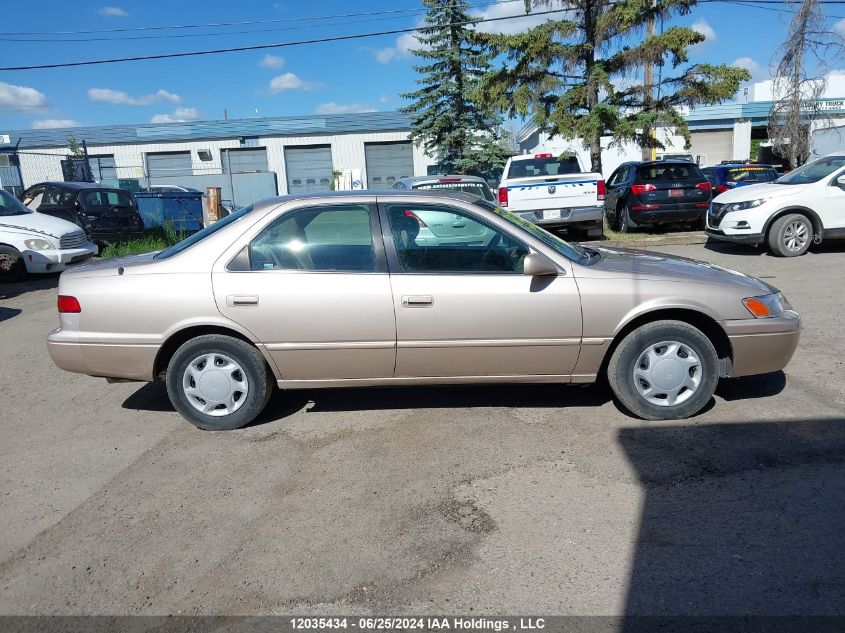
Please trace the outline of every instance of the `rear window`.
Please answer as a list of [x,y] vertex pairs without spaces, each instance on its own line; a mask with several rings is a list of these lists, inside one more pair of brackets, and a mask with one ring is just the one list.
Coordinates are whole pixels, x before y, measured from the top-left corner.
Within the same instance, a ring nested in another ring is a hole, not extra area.
[[514,178],[537,177],[571,174],[582,172],[576,156],[562,158],[550,157],[539,158],[535,157],[530,159],[518,160],[512,160],[507,174],[506,178]]
[[494,199],[491,189],[483,183],[469,181],[467,182],[451,182],[447,183],[439,182],[422,183],[413,187],[414,189],[425,190],[450,190],[459,191],[475,195],[492,202]]
[[747,183],[770,182],[778,178],[778,174],[773,168],[767,167],[757,167],[747,166],[749,167],[734,168],[728,169],[726,175],[726,182]]
[[682,163],[641,165],[637,167],[637,179],[640,181],[671,180],[677,180],[692,179],[703,180],[704,177],[699,168],[694,164],[686,162]]
[[134,207],[133,200],[127,191],[119,190],[100,190],[84,193],[82,197],[83,203],[86,208],[99,207],[105,208],[116,207]]

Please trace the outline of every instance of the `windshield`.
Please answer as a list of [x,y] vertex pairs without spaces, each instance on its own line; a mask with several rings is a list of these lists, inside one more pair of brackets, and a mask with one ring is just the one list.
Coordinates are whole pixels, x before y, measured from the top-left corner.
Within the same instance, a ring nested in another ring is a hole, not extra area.
[[32,212],[26,207],[16,198],[11,194],[4,190],[0,190],[0,216],[14,216],[28,214]]
[[546,157],[534,157],[530,159],[512,159],[506,178],[511,178],[538,177],[580,173],[581,171],[577,158],[574,156],[559,158],[550,156]]
[[582,263],[590,257],[582,246],[576,243],[567,242],[547,231],[517,215],[488,202],[480,200],[477,205],[491,211],[521,228],[570,260]]
[[493,201],[494,199],[492,192],[486,184],[475,181],[465,181],[461,182],[433,182],[420,184],[413,187],[414,189],[427,190],[454,190],[476,195],[488,201]]
[[233,223],[243,217],[253,209],[252,205],[239,210],[211,224],[187,238],[168,248],[155,255],[155,259],[166,259],[184,251],[207,237]]
[[817,182],[830,175],[845,166],[845,156],[833,156],[819,159],[806,164],[803,166],[792,171],[775,181],[777,184],[794,185],[807,184]]

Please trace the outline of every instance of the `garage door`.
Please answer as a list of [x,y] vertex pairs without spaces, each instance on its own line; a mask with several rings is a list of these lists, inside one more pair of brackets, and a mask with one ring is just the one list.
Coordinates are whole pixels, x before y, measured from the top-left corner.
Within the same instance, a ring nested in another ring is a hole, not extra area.
[[249,149],[235,149],[222,151],[222,161],[223,173],[228,173],[230,165],[232,173],[247,173],[268,172],[268,166],[267,153],[265,148],[251,148]]
[[317,191],[329,191],[331,187],[332,171],[332,159],[330,146],[319,146],[321,147],[293,148],[284,148],[288,194],[298,194]]
[[186,175],[192,175],[191,152],[169,152],[167,153],[148,153],[146,157],[149,177],[162,177]]
[[391,188],[396,180],[414,175],[412,144],[408,141],[398,143],[371,143],[365,144],[365,153],[368,188]]
[[734,158],[732,145],[733,141],[733,130],[709,130],[707,131],[692,132],[691,137],[691,148],[689,151],[701,166],[712,165]]

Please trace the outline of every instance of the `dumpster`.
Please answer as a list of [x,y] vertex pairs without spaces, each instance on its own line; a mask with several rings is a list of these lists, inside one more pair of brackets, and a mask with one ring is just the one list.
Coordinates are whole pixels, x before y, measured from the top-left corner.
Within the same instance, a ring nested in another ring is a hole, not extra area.
[[138,192],[134,194],[137,200],[139,210],[143,220],[145,228],[160,227],[169,221],[177,232],[192,233],[200,230],[203,226],[202,192],[189,192],[167,191],[165,192]]

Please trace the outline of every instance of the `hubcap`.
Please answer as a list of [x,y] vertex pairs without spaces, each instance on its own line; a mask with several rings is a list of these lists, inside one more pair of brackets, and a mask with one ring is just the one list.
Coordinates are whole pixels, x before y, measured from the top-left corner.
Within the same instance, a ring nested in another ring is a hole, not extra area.
[[245,401],[249,391],[249,387],[246,375],[241,366],[228,356],[217,353],[209,353],[198,357],[189,363],[184,372],[182,384],[184,393],[191,405],[204,414],[218,417],[228,415],[238,410]]
[[0,272],[11,272],[14,266],[15,261],[12,257],[4,253],[0,253]]
[[785,247],[790,251],[794,252],[802,250],[807,243],[809,238],[809,228],[806,223],[796,220],[787,225],[783,238]]
[[672,406],[686,402],[697,390],[702,380],[702,365],[698,356],[692,348],[676,341],[664,341],[650,346],[641,353],[633,368],[633,381],[638,392],[647,402],[659,406]]

